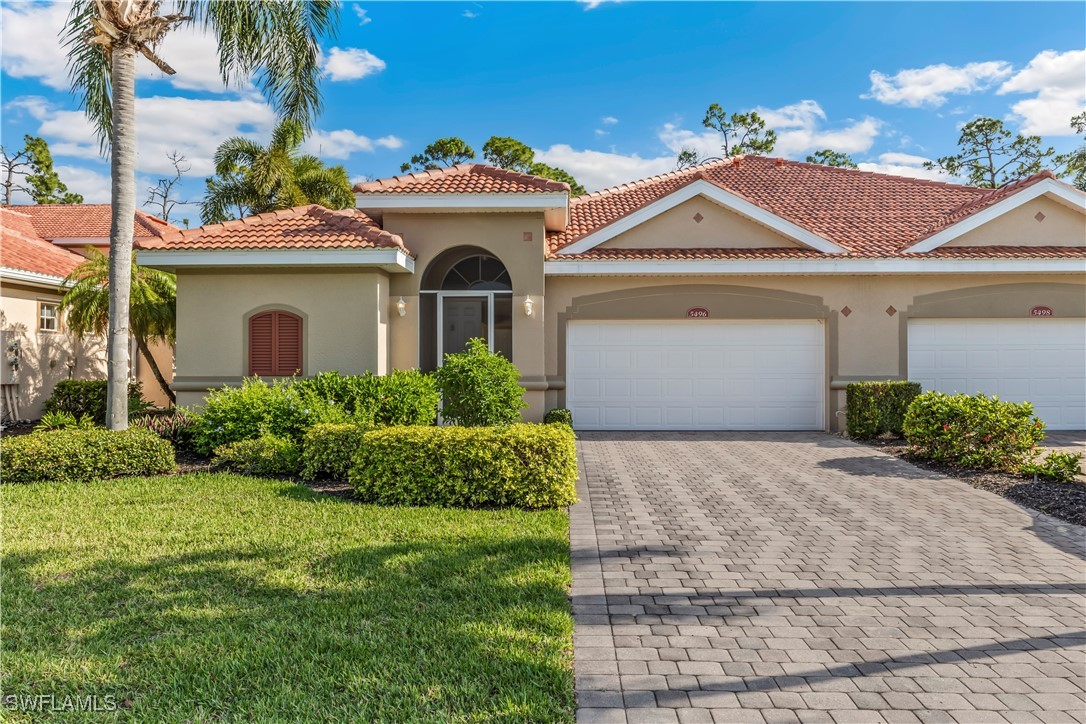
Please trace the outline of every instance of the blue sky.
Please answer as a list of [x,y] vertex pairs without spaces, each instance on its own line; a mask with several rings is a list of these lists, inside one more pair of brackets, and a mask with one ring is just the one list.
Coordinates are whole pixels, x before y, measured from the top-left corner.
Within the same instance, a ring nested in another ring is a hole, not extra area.
[[[436,136],[461,135],[478,150],[491,134],[515,136],[536,148],[538,159],[566,168],[591,190],[668,170],[681,146],[712,154],[719,141],[699,123],[708,104],[716,101],[730,111],[758,109],[781,136],[775,154],[798,159],[823,146],[849,152],[867,169],[921,175],[920,162],[953,151],[959,125],[980,114],[1003,118],[1015,129],[1039,134],[1060,151],[1075,146],[1068,118],[1086,108],[1086,3],[775,3],[526,2],[362,3],[344,5],[339,36],[325,44],[324,110],[309,146],[330,162],[345,164],[352,177],[389,175]],[[167,152],[180,149],[194,165],[183,192],[198,199],[216,144],[236,133],[265,140],[275,116],[252,88],[225,89],[217,79],[211,41],[187,30],[164,42],[161,53],[179,72],[168,80],[146,63],[139,84],[140,180],[146,186],[168,169]],[[52,144],[56,161],[69,185],[94,201],[108,200],[108,166],[66,86],[63,52],[52,41],[68,9],[64,3],[3,2],[2,131],[5,145],[18,145],[24,133],[43,135]]]

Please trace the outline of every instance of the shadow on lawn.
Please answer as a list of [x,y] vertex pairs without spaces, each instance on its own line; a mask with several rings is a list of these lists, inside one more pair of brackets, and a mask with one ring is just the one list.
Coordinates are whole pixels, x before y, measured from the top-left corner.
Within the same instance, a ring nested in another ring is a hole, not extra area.
[[563,542],[530,538],[483,540],[476,538],[392,542],[359,547],[337,546],[334,538],[306,548],[227,546],[191,554],[159,557],[137,563],[111,560],[50,578],[30,573],[43,563],[40,555],[5,554],[5,694],[110,695],[132,704],[130,714],[136,719],[439,720],[460,719],[571,720],[573,707],[569,608],[562,571],[570,555]]

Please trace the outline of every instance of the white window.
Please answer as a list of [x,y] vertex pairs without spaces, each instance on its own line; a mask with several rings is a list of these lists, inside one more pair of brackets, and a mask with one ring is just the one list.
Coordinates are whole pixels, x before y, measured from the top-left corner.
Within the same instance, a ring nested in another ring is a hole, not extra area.
[[38,328],[39,332],[59,332],[59,304],[54,302],[39,301],[39,324]]

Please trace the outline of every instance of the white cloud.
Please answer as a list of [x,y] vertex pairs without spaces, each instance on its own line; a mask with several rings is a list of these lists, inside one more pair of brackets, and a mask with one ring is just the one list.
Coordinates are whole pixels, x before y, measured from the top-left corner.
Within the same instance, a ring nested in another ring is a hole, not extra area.
[[[67,186],[70,191],[82,194],[85,203],[105,203],[111,201],[111,179],[108,172],[102,173],[86,167],[66,165],[54,167],[60,178]],[[138,194],[142,194],[146,183],[138,186]]]
[[329,80],[334,81],[346,81],[359,79],[383,71],[386,67],[386,63],[366,49],[333,47],[329,51],[322,65],[323,69]]
[[369,17],[367,10],[363,8],[358,4],[353,4],[352,8],[359,20],[359,25],[366,25],[372,22],[372,18]]
[[618,123],[619,119],[615,117],[611,116],[606,116],[601,118],[601,122],[605,125],[613,125]]
[[[754,109],[766,122],[767,128],[777,131],[777,140],[773,153],[784,157],[795,157],[809,151],[828,148],[846,153],[854,153],[868,151],[879,134],[882,123],[879,119],[868,117],[840,128],[824,128],[826,114],[819,104],[812,100],[805,100],[776,109],[760,108]],[[722,152],[723,136],[714,130],[694,131],[680,128],[673,124],[665,124],[658,138],[676,154],[684,148],[692,149],[701,157],[718,157]]]
[[580,3],[583,4],[586,11],[595,9],[605,4],[610,3],[616,4],[623,0],[576,0]]
[[596,190],[662,173],[674,169],[676,159],[674,155],[656,158],[642,158],[636,154],[630,155],[590,150],[576,150],[565,144],[557,144],[543,150],[536,149],[536,159],[544,163],[564,169],[571,174],[590,191]]
[[601,137],[609,135],[609,132],[605,130],[597,128],[594,132],[596,136]]
[[939,107],[945,103],[950,94],[967,94],[987,89],[995,83],[1008,77],[1012,71],[1011,65],[1005,61],[973,62],[957,67],[944,64],[931,65],[923,68],[902,70],[891,76],[875,70],[870,72],[871,90],[862,98],[872,98],[883,103],[894,105],[898,104],[914,108],[924,106]]
[[[65,24],[70,7],[68,2],[38,3],[9,3],[0,8],[0,25],[2,29],[2,51],[0,62],[5,73],[18,78],[35,78],[48,87],[65,91],[69,86],[66,65],[66,54],[58,36]],[[171,31],[159,46],[157,53],[178,72],[175,76],[167,76],[145,59],[139,58],[137,66],[139,78],[155,80],[165,79],[177,89],[223,92],[227,90],[220,77],[217,46],[213,38],[193,24],[187,24]],[[247,82],[240,90],[249,91],[251,87]]]
[[1033,58],[1025,67],[1010,78],[998,89],[998,94],[1031,93],[1035,96],[1012,104],[1011,110],[1014,117],[1020,121],[1022,133],[1063,136],[1075,135],[1070,125],[1070,118],[1086,109],[1086,50],[1069,51],[1062,53],[1052,50],[1045,50]]
[[327,131],[316,130],[307,139],[303,147],[304,151],[318,156],[325,159],[345,159],[355,152],[372,152],[378,148],[393,149],[401,148],[404,144],[403,140],[393,135],[389,135],[374,139],[356,133],[348,128],[339,130]]
[[479,17],[480,13],[474,11],[470,10],[464,10],[461,15],[467,19],[474,19]]
[[957,182],[957,179],[937,169],[927,169],[923,167],[924,163],[930,160],[924,157],[905,153],[890,152],[878,155],[878,162],[861,162],[857,164],[860,170],[923,179],[936,180],[950,182]]

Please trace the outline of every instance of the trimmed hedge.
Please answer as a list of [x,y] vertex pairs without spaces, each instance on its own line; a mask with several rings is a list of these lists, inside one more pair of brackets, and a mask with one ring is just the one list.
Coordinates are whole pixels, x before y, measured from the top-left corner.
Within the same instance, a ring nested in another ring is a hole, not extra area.
[[548,424],[553,424],[557,423],[564,424],[572,428],[573,426],[573,418],[572,413],[569,409],[563,408],[556,408],[547,412],[544,418],[544,422]]
[[[104,425],[106,416],[106,380],[63,380],[56,384],[50,397],[46,402],[44,408],[44,412],[67,412],[78,418],[86,415],[92,418],[96,424]],[[142,384],[138,382],[131,382],[128,389],[129,403],[129,413],[134,414],[148,409],[149,405],[142,399]]]
[[297,443],[288,438],[266,434],[256,438],[243,440],[226,444],[216,448],[214,462],[216,467],[241,473],[261,476],[296,475],[301,467],[301,452]]
[[331,404],[340,406],[353,421],[365,424],[383,426],[412,425],[432,425],[436,419],[440,398],[434,378],[417,370],[396,370],[386,375],[341,375],[335,371],[319,373],[310,378],[300,379],[294,383],[294,387]]
[[362,444],[364,434],[371,428],[351,423],[343,424],[326,424],[316,425],[308,430],[303,441],[303,457],[302,478],[309,480],[324,478],[339,480],[346,480],[356,451]]
[[856,439],[872,439],[886,433],[899,437],[903,435],[905,414],[910,404],[921,392],[921,384],[904,381],[886,381],[884,382],[860,382],[848,384],[846,388],[846,430],[849,437]]
[[174,450],[169,443],[148,430],[136,428],[123,431],[97,429],[71,429],[37,432],[0,441],[0,483],[58,482],[71,483],[126,476],[157,475],[172,472],[175,466]]
[[905,436],[915,456],[962,467],[1020,472],[1033,463],[1039,453],[1038,446],[1045,436],[1045,424],[1035,417],[1031,403],[1011,403],[983,395],[949,395],[939,392],[928,392],[918,396],[909,406],[904,423]]
[[499,427],[395,427],[373,430],[364,435],[349,474],[350,483],[364,501],[395,505],[433,505],[467,507],[512,506],[531,509],[564,506],[576,502],[577,469],[575,439],[572,430],[566,425],[513,424]]

